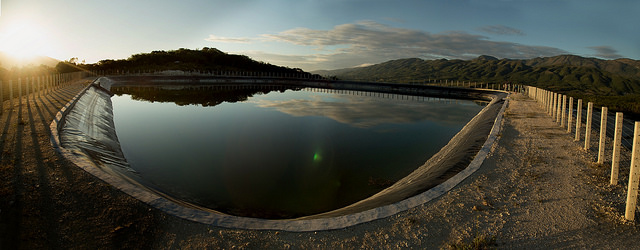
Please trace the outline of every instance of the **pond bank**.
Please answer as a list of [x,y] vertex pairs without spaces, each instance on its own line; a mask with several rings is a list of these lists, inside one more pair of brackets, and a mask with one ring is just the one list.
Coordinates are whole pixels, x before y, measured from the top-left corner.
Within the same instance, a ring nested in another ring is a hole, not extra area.
[[[110,97],[106,92],[114,85],[126,85],[128,80],[139,84],[166,83],[167,79],[162,77],[152,79],[131,77],[118,80],[102,77],[84,90],[62,111],[51,126],[54,144],[59,151],[69,160],[88,172],[130,195],[152,206],[170,214],[186,219],[212,225],[233,228],[283,230],[288,231],[312,231],[342,228],[390,216],[427,202],[441,195],[452,188],[465,178],[477,170],[491,148],[500,128],[502,113],[506,104],[504,100],[506,93],[478,90],[445,88],[379,84],[331,83],[332,87],[340,89],[385,90],[401,93],[411,93],[472,98],[480,97],[491,102],[477,115],[435,155],[413,172],[390,187],[371,197],[346,207],[325,213],[296,219],[276,220],[232,216],[182,201],[146,187],[135,180],[135,176],[129,176],[122,172],[127,171],[128,166],[122,155],[113,124],[113,118]],[[312,86],[326,84],[323,82],[313,82],[299,83],[284,83],[294,86]],[[183,84],[195,81],[192,77],[183,79],[168,79]],[[195,79],[199,82],[212,79]]]
[[479,170],[449,192],[435,200],[390,217],[338,230],[297,233],[289,232],[228,229],[191,222],[166,214],[132,198],[73,165],[56,154],[49,142],[49,124],[58,110],[86,85],[79,83],[31,100],[10,110],[6,101],[0,121],[0,147],[2,154],[0,161],[0,249],[67,248],[254,248],[392,248],[405,247],[435,249],[457,242],[470,243],[473,238],[483,235],[494,236],[497,248],[628,248],[640,240],[640,230],[637,223],[623,223],[624,207],[618,200],[624,198],[624,185],[608,187],[607,166],[594,166],[592,155],[586,153],[539,108],[537,103],[523,96],[514,96],[506,112],[503,131],[492,151]]

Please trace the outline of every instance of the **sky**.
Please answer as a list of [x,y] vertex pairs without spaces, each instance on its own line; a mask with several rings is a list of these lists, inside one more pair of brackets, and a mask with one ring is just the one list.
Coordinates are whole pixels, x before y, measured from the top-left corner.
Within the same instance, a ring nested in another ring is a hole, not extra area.
[[104,1],[82,0],[0,0],[0,50],[18,57],[44,55],[65,61],[76,56],[79,62],[93,63],[107,59],[124,59],[131,55],[159,50],[215,48],[231,54],[242,54],[263,62],[305,70],[336,69],[375,64],[390,60],[415,57],[425,59],[471,59],[485,54],[500,58],[521,59],[569,54],[606,59],[627,58],[640,60],[640,1],[634,0],[356,0],[114,0]]

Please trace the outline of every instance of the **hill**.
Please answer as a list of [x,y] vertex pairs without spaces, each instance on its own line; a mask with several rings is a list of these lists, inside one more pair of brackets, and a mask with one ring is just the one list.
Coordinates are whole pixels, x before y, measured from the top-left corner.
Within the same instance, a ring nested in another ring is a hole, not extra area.
[[154,51],[147,53],[135,54],[126,59],[116,60],[102,60],[94,64],[59,65],[58,70],[63,72],[66,71],[76,71],[80,69],[97,70],[112,72],[119,70],[135,71],[140,70],[155,70],[159,71],[166,70],[201,71],[207,72],[226,71],[263,72],[294,74],[311,74],[296,68],[294,69],[256,61],[244,55],[227,54],[217,49],[206,47],[200,50],[182,49],[166,51]]
[[60,61],[51,57],[43,56],[37,56],[24,60],[18,59],[11,56],[4,52],[0,52],[0,67],[7,69],[10,69],[14,67],[20,68],[28,65],[37,66],[44,65],[49,67],[53,67]]
[[488,82],[495,83],[514,83],[530,85],[581,98],[589,101],[593,101],[598,105],[606,105],[613,110],[625,111],[640,114],[640,79],[640,61],[628,59],[606,60],[569,55],[522,60],[500,59],[489,56],[481,56],[472,60],[424,60],[417,58],[413,58],[394,60],[371,66],[327,71],[319,71],[313,72],[325,75],[332,75],[344,80],[349,80],[383,82],[403,82],[435,80]]

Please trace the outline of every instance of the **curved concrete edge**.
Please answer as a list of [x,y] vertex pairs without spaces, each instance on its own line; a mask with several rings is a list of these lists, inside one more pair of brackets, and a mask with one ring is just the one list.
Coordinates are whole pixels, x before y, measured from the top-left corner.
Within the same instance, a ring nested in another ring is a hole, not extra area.
[[51,142],[56,151],[82,169],[135,198],[169,214],[192,221],[221,227],[260,230],[280,230],[297,232],[339,229],[384,218],[421,205],[438,197],[452,189],[480,168],[484,160],[490,152],[497,139],[501,127],[504,111],[508,104],[508,97],[504,102],[494,121],[491,131],[485,142],[468,167],[442,183],[422,193],[395,203],[356,213],[328,218],[304,219],[273,220],[234,216],[192,206],[188,204],[181,204],[140,185],[136,185],[129,179],[123,176],[118,176],[105,171],[82,152],[65,148],[61,146],[59,133],[64,123],[65,117],[88,88],[97,87],[93,83],[81,91],[68,103],[60,110],[50,125],[51,135]]

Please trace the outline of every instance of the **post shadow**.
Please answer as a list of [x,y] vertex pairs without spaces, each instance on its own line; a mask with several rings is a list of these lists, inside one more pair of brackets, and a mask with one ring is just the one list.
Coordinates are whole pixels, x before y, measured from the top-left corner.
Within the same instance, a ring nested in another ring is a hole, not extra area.
[[[60,248],[58,239],[60,239],[58,224],[58,219],[60,215],[55,213],[52,188],[48,176],[48,169],[54,169],[50,164],[50,162],[46,168],[43,159],[42,148],[38,139],[38,131],[36,128],[36,124],[30,102],[27,100],[27,110],[29,121],[29,126],[31,137],[32,145],[31,149],[34,154],[34,159],[36,163],[36,167],[37,171],[39,188],[36,190],[40,192],[39,199],[41,200],[36,204],[41,204],[40,210],[43,224],[42,227],[45,234],[45,238],[50,245],[49,246],[54,249]],[[43,131],[49,131],[48,127],[44,123],[44,119],[42,116],[41,123],[43,126]],[[35,98],[32,98],[34,106],[37,106]]]

